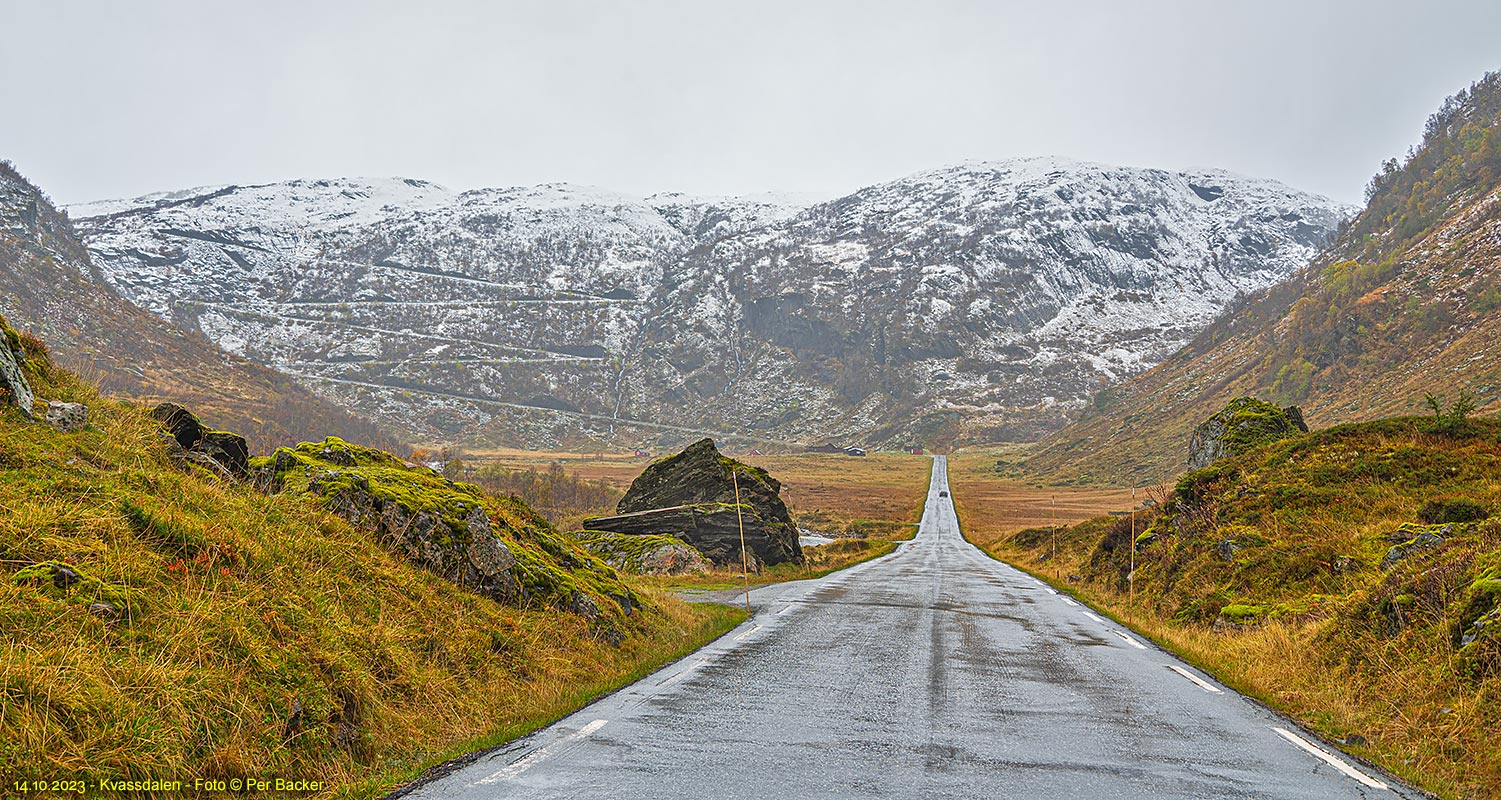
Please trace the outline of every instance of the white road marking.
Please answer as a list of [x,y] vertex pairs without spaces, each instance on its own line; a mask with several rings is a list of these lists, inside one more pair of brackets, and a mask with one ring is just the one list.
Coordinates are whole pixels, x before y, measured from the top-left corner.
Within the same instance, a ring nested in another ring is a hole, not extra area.
[[1274,732],[1306,751],[1329,764],[1348,776],[1368,787],[1380,790],[1389,790],[1389,786],[1351,766],[1344,761],[1304,738],[1288,730],[1278,727],[1273,727]]
[[665,686],[683,678],[689,675],[707,663],[707,659],[701,659],[677,673],[665,679],[657,684],[659,686]]
[[1117,631],[1111,631],[1117,636],[1135,648],[1145,650],[1147,647],[1132,637],[1124,633]]
[[777,612],[777,617],[790,611],[798,605],[794,602],[790,602],[783,608]]
[[490,784],[515,778],[539,762],[555,752],[587,737],[607,724],[608,720],[601,719],[592,721],[579,730],[547,745],[508,765],[504,768],[476,782],[476,784]]
[[1084,612],[1086,616],[1098,623],[1102,624],[1106,624],[1104,620],[1090,612]]
[[1063,602],[1072,607],[1077,607],[1078,605],[1077,603],[1067,598],[1061,598]]
[[1201,679],[1187,670],[1176,665],[1167,665],[1167,668],[1179,674],[1194,683],[1207,692],[1218,694],[1223,694],[1223,691],[1217,687]]
[[734,637],[735,642],[741,640],[760,630],[762,626],[758,624],[748,630]]

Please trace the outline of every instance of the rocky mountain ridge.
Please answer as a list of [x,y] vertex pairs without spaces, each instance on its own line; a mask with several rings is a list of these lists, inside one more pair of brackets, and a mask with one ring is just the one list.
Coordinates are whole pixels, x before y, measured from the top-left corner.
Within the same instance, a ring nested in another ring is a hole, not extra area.
[[1303,272],[1246,298],[1161,365],[1097,396],[1083,418],[1041,443],[1026,459],[1025,469],[1077,481],[1156,481],[1181,471],[1190,426],[1238,396],[1253,395],[1302,407],[1314,427],[1428,412],[1425,394],[1450,405],[1467,396],[1476,412],[1493,413],[1501,402],[1501,208],[1501,73],[1492,73],[1448,100],[1426,124],[1423,141],[1402,163],[1390,159],[1370,183],[1367,206],[1343,228],[1331,247]]
[[1148,369],[1189,340],[1238,297],[1270,285],[1303,267],[1348,211],[1336,203],[1274,183],[1212,170],[1171,172],[1041,158],[962,165],[921,173],[820,203],[796,198],[703,199],[671,194],[644,198],[562,184],[458,192],[417,180],[330,180],[201,189],[73,207],[102,275],[131,301],[246,358],[275,367],[336,402],[420,438],[509,445],[677,444],[701,433],[776,443],[834,441],[893,445],[1034,437],[1069,420],[1095,390]]
[[29,331],[47,342],[60,364],[86,375],[104,391],[152,402],[171,399],[198,408],[217,424],[241,430],[259,446],[268,448],[334,432],[363,441],[394,447],[394,440],[376,427],[322,400],[282,373],[221,350],[201,334],[181,330],[120,297],[101,276],[68,217],[57,210],[41,190],[26,180],[8,162],[0,162],[0,312],[18,329]]

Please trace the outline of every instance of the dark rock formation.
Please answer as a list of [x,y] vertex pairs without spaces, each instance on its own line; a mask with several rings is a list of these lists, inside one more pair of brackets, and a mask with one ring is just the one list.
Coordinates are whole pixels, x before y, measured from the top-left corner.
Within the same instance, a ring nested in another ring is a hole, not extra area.
[[613,598],[623,613],[639,607],[640,601],[607,565],[594,558],[519,500],[488,495],[474,485],[453,482],[430,468],[409,464],[389,453],[330,437],[320,442],[307,442],[252,460],[253,483],[264,491],[303,493],[319,498],[321,506],[378,537],[384,545],[420,567],[493,600],[520,607],[550,606],[574,612],[596,623],[596,634],[615,642],[622,633],[613,627],[618,618],[604,599]]
[[[676,536],[719,565],[740,565],[740,525],[743,518],[746,548],[760,566],[799,561],[803,558],[796,525],[779,494],[781,484],[763,470],[722,456],[710,438],[695,442],[679,454],[653,463],[636,479],[616,509],[622,516],[585,520],[586,530]],[[741,506],[738,517],[735,508],[737,485]]]
[[[607,532],[633,538],[661,540],[667,537],[681,540],[715,564],[739,567],[741,547],[740,528],[741,519],[734,504],[709,503],[648,510],[610,517],[589,519],[584,522],[586,533]],[[790,560],[762,517],[742,507],[746,549],[751,557],[753,568]]]
[[1281,408],[1271,403],[1250,397],[1241,397],[1233,400],[1223,409],[1196,427],[1190,440],[1187,461],[1189,469],[1201,469],[1222,458],[1237,455],[1255,446],[1309,431],[1297,406]]
[[282,448],[263,465],[258,463],[256,484],[279,490],[290,486],[323,499],[324,507],[357,526],[374,532],[386,545],[427,570],[499,601],[514,604],[522,593],[512,569],[517,561],[510,548],[496,535],[478,490],[449,482],[427,469],[405,467],[394,456],[369,448],[360,448],[332,438],[320,443],[304,443],[295,448]]
[[[187,454],[198,454],[206,457],[230,475],[239,478],[247,477],[249,456],[247,443],[244,437],[229,432],[215,430],[204,426],[196,416],[183,407],[173,403],[161,403],[150,412],[152,417],[162,423],[178,446]],[[201,459],[190,459],[201,463]]]

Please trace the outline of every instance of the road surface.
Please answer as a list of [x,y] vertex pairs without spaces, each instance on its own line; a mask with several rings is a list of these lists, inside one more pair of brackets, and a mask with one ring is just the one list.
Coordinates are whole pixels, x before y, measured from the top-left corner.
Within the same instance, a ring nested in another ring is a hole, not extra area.
[[1425,796],[1342,756],[1293,725],[1021,572],[994,561],[963,540],[947,489],[946,461],[937,456],[919,534],[892,554],[822,579],[760,588],[752,592],[753,618],[711,645],[559,722],[416,788],[408,797],[429,799],[520,798],[1061,798],[1072,800],[1115,798],[1340,798]]

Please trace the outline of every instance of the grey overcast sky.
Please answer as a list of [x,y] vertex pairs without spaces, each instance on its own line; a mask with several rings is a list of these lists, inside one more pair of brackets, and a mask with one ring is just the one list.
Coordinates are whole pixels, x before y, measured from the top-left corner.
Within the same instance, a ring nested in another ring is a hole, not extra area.
[[0,0],[0,153],[58,201],[69,203],[202,185],[350,175],[423,177],[457,188],[571,181],[644,194],[666,190],[720,194],[786,190],[834,193],[957,161],[1048,154],[1114,163],[1167,167],[1212,166],[1268,177],[1354,203],[1383,159],[1404,153],[1443,98],[1501,65],[1501,2],[1280,2],[984,2],[835,0],[457,2],[71,1]]

